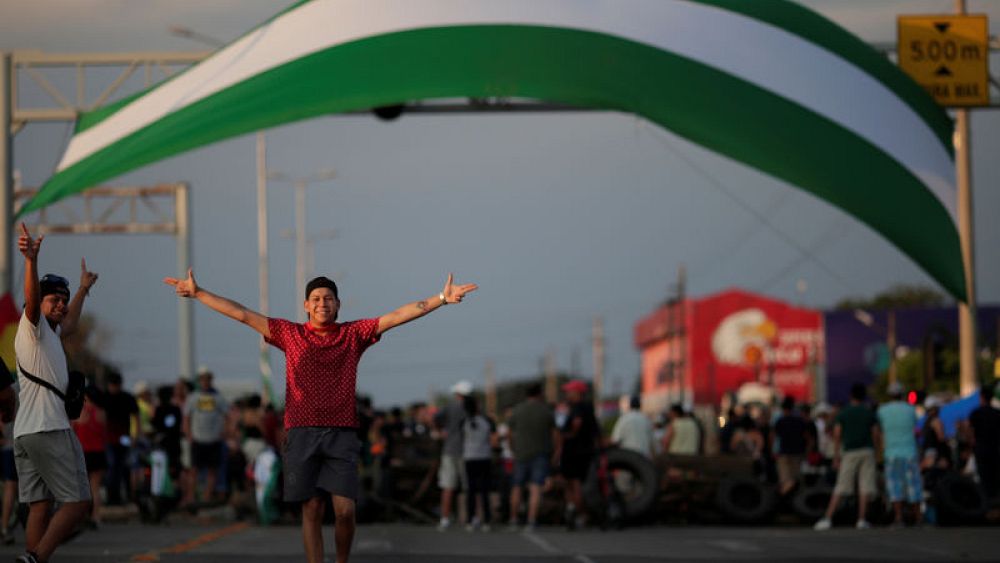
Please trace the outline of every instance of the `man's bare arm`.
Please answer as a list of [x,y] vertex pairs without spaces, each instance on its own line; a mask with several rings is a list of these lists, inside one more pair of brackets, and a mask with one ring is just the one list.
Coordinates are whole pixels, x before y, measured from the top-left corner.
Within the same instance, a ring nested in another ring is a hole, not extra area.
[[79,324],[79,319],[82,313],[84,300],[89,294],[89,290],[96,282],[98,278],[98,274],[87,269],[85,259],[81,259],[81,269],[80,286],[67,307],[67,313],[61,324],[61,337],[65,338],[75,332]]
[[37,258],[44,235],[40,236],[37,240],[31,237],[26,225],[22,221],[18,244],[19,250],[25,258],[24,285],[24,312],[31,324],[37,327],[40,316],[40,287],[37,266]]
[[453,285],[453,274],[449,275],[443,290],[438,295],[419,301],[407,304],[379,318],[378,334],[381,334],[391,329],[421,317],[447,304],[461,302],[466,294],[479,289],[476,284]]
[[203,288],[198,286],[193,276],[193,270],[189,268],[187,279],[165,278],[163,282],[174,287],[178,296],[188,298],[194,298],[211,309],[246,325],[252,328],[266,338],[271,338],[266,317],[257,312],[252,310],[237,302],[215,294]]

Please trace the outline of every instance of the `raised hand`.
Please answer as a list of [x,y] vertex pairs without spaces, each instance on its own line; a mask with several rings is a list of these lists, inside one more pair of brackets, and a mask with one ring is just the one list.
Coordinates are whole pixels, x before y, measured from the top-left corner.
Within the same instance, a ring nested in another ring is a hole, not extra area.
[[25,224],[22,221],[21,226],[21,232],[18,239],[18,246],[19,250],[26,259],[31,260],[36,260],[44,235],[41,235],[37,240],[32,238]]
[[88,291],[96,282],[98,278],[98,274],[87,269],[85,259],[81,258],[81,265],[80,288]]
[[181,297],[191,298],[195,296],[198,290],[197,284],[193,276],[193,269],[190,267],[187,273],[187,278],[183,280],[170,277],[164,278],[164,283],[173,286],[177,295]]
[[446,303],[460,303],[466,294],[470,293],[478,289],[478,286],[474,283],[458,285],[453,285],[453,274],[449,273],[443,292]]

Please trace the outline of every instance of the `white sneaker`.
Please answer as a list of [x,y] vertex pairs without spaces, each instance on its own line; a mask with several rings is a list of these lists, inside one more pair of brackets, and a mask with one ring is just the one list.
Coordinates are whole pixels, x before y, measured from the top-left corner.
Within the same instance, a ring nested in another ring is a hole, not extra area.
[[437,527],[438,532],[439,531],[445,531],[450,527],[451,523],[450,519],[446,518],[442,518],[439,523]]
[[480,531],[483,532],[490,532],[491,530],[491,526],[488,524],[484,524],[480,527]]
[[825,517],[820,520],[814,525],[813,529],[817,531],[823,531],[831,529],[832,523],[830,519]]
[[872,527],[870,523],[866,520],[858,520],[855,527],[860,530],[866,529],[870,529]]

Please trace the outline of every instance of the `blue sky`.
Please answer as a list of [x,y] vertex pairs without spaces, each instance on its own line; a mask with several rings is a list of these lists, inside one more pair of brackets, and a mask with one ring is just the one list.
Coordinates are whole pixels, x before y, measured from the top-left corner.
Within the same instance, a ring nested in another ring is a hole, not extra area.
[[[591,376],[590,329],[595,315],[605,319],[609,386],[625,391],[634,383],[640,361],[632,343],[632,324],[666,297],[680,264],[687,266],[689,292],[700,296],[735,285],[810,306],[824,308],[846,296],[867,296],[896,283],[933,284],[914,264],[862,224],[797,189],[698,148],[634,116],[600,111],[543,115],[406,116],[389,124],[367,116],[326,117],[268,131],[269,168],[298,176],[333,167],[339,178],[309,188],[309,231],[336,229],[338,238],[316,242],[316,272],[336,276],[341,286],[344,319],[377,316],[406,302],[436,294],[449,271],[482,287],[465,302],[389,333],[362,361],[358,387],[383,405],[420,399],[465,377],[480,386],[485,363],[493,360],[500,380],[536,373],[541,356],[552,347],[562,370],[578,364],[584,377]],[[177,299],[159,280],[175,273],[173,239],[155,236],[47,237],[41,269],[76,275],[80,255],[102,277],[87,306],[102,326],[100,345],[130,380],[167,381],[177,374]],[[200,45],[168,35],[169,25],[182,25],[230,41],[277,10],[270,1],[175,2],[118,0],[0,1],[0,48],[56,51],[199,50]],[[112,184],[188,181],[193,189],[194,267],[202,285],[254,307],[257,303],[254,138],[250,135],[201,149],[127,174]],[[973,151],[979,293],[982,302],[1000,302],[1000,224],[992,217],[1000,207],[1000,112],[990,110],[973,113]],[[200,307],[196,309],[197,363],[212,367],[225,384],[253,386],[257,380],[257,340],[250,330]],[[869,41],[894,42],[896,13],[951,12],[952,1],[815,0],[805,3]],[[270,185],[271,313],[294,319],[303,297],[294,284],[294,245],[280,234],[293,226],[292,189],[283,183]],[[67,123],[29,126],[15,137],[15,163],[26,185],[38,185],[50,175],[70,133]],[[996,35],[1000,3],[969,1],[970,12],[988,12]],[[284,362],[276,350],[271,359],[280,389]],[[100,75],[90,89],[100,91]]]

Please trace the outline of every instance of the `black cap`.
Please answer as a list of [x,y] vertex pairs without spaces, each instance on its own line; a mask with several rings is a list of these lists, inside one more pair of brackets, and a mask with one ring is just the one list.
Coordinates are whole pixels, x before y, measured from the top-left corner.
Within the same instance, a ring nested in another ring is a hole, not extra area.
[[308,282],[305,289],[305,299],[308,300],[312,291],[318,288],[329,288],[333,293],[335,298],[339,300],[338,291],[335,282],[328,278],[323,276],[315,278]]
[[43,298],[48,295],[53,294],[58,294],[62,295],[68,300],[70,296],[69,284],[67,278],[52,274],[47,274],[41,278],[39,283],[40,287],[40,297]]

